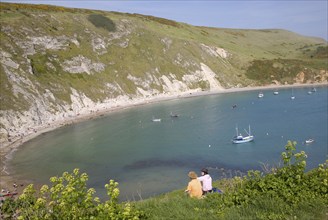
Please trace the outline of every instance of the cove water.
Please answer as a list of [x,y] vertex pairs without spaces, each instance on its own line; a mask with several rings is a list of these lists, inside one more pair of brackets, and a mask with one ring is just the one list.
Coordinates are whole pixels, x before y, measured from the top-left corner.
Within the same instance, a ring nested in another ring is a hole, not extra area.
[[[322,86],[309,96],[308,92],[310,88],[294,88],[293,92],[296,99],[290,100],[292,89],[279,89],[279,95],[273,95],[273,90],[264,90],[264,98],[257,98],[259,91],[221,94],[189,98],[179,99],[125,109],[99,118],[67,126],[42,135],[24,144],[14,154],[8,165],[12,175],[18,180],[22,179],[31,181],[36,184],[46,184],[50,185],[49,178],[53,176],[61,176],[64,171],[72,172],[73,168],[79,168],[81,173],[86,172],[89,176],[88,187],[94,187],[101,198],[106,198],[105,184],[111,179],[119,182],[120,200],[135,200],[186,187],[189,180],[187,174],[191,169],[200,174],[201,168],[207,167],[213,179],[240,175],[250,169],[262,169],[263,164],[274,166],[279,165],[281,155],[288,140],[297,141],[297,151],[304,150],[307,154],[307,170],[312,169],[327,160],[327,103],[328,91],[326,86]],[[243,144],[232,144],[231,139],[236,133],[236,126],[238,124],[239,132],[245,134],[244,130],[251,126],[251,131],[256,141]],[[314,143],[308,145],[303,142],[310,138],[315,139]],[[162,119],[162,122],[152,122],[153,117]],[[171,112],[180,116],[176,118],[169,117]],[[232,109],[233,104],[238,107]]]

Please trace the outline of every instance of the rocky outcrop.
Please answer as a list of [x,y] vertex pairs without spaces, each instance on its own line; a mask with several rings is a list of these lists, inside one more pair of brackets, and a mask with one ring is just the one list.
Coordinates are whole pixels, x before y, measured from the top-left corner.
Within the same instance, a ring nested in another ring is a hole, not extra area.
[[301,83],[299,84],[306,83],[323,83],[328,82],[328,71],[324,70],[320,70],[313,78],[307,78],[307,74],[303,71],[299,72],[294,79],[295,83]]
[[101,63],[92,62],[91,60],[80,55],[76,56],[69,60],[65,60],[63,64],[62,65],[63,70],[70,73],[85,73],[89,75],[99,72],[100,72],[104,71],[105,67],[105,64]]

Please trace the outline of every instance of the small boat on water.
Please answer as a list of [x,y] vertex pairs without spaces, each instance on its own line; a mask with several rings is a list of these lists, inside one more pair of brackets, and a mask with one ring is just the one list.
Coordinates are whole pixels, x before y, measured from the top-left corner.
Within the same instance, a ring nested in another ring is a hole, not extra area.
[[265,95],[261,92],[258,94],[258,98],[263,98],[264,96]]
[[254,136],[252,135],[251,134],[250,127],[249,125],[249,129],[248,133],[245,129],[245,133],[246,132],[248,136],[242,136],[238,131],[238,127],[236,127],[236,136],[233,137],[232,142],[235,144],[245,143],[250,142],[254,140]]
[[314,142],[314,140],[312,139],[309,139],[305,140],[306,145],[307,144],[310,144]]
[[291,99],[294,100],[295,98],[293,91],[293,88],[292,90],[292,94]]
[[170,116],[170,117],[175,118],[179,117],[179,115],[177,114],[173,114],[171,111]]
[[278,91],[274,91],[273,93],[274,95],[278,95],[280,93]]
[[152,121],[155,122],[161,122],[161,119],[159,118],[153,118]]
[[316,92],[316,88],[313,87],[311,90],[312,92]]

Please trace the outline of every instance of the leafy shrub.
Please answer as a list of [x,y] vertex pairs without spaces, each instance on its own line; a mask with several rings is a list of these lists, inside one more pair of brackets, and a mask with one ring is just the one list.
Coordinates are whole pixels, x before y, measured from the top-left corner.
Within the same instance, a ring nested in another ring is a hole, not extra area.
[[315,57],[322,58],[328,58],[328,46],[319,46],[316,51],[314,55]]
[[[307,156],[304,151],[296,152],[296,142],[289,141],[285,147],[286,151],[281,154],[283,163],[283,167],[275,169],[274,168],[272,173],[265,175],[261,172],[252,170],[243,178],[239,177],[234,177],[235,188],[225,194],[223,198],[221,198],[220,210],[223,211],[224,209],[238,206],[245,207],[253,206],[262,209],[258,201],[260,197],[268,204],[270,200],[275,201],[281,201],[285,208],[282,212],[277,209],[276,213],[265,213],[268,215],[261,214],[261,219],[286,219],[286,216],[298,216],[296,207],[298,207],[305,201],[321,201],[321,206],[326,207],[327,211],[328,199],[328,160],[324,164],[320,164],[318,168],[314,169],[310,173],[305,173],[306,163]],[[266,206],[266,209],[277,205],[275,204]]]
[[43,219],[47,220],[56,219],[140,219],[143,215],[143,213],[133,208],[130,203],[118,204],[119,189],[117,187],[119,184],[110,179],[109,183],[105,185],[109,199],[103,203],[101,203],[99,197],[93,197],[95,190],[92,188],[87,189],[86,184],[88,178],[87,174],[84,173],[80,175],[78,169],[75,169],[71,175],[65,171],[61,177],[53,177],[49,180],[53,183],[52,188],[45,184],[37,193],[32,184],[27,186],[17,200],[6,200],[0,209],[4,219]]
[[246,75],[249,79],[257,80],[262,83],[271,83],[272,80],[277,80],[281,82],[287,81],[290,83],[292,83],[297,74],[302,71],[306,73],[304,66],[300,61],[296,60],[278,59],[272,60],[254,60],[250,66],[247,70]]

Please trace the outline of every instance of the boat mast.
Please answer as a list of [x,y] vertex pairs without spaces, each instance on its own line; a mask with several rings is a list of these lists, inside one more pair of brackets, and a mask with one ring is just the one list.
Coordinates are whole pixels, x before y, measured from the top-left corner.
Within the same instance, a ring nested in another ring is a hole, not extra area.
[[248,135],[249,136],[251,136],[250,124],[249,127],[249,129],[248,133],[246,129],[244,129],[245,131]]
[[238,127],[237,124],[235,130],[236,128],[236,136],[238,137],[239,136],[238,131]]

